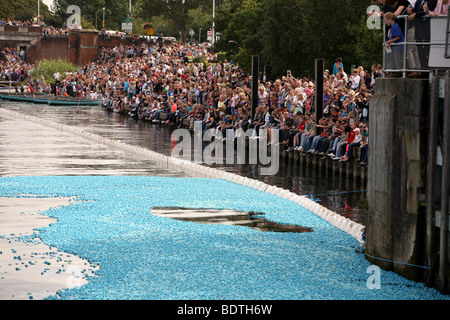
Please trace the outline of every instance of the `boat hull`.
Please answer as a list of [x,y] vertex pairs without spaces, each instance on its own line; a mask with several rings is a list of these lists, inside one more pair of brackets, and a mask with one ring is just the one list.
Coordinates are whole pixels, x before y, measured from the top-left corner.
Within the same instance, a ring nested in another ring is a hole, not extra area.
[[101,104],[101,100],[94,100],[82,98],[74,97],[60,97],[51,95],[43,94],[12,94],[0,93],[0,99],[9,101],[13,101],[29,103],[41,104],[45,104],[61,106],[92,106]]

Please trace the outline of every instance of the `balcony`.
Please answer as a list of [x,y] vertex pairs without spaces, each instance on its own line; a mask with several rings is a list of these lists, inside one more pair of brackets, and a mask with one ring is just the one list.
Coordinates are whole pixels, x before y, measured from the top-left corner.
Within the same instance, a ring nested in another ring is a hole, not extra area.
[[[402,43],[393,44],[387,48],[385,43],[383,43],[383,67],[385,75],[389,75],[401,77],[406,77],[412,73],[421,73],[423,76],[434,71],[444,71],[448,73],[450,69],[450,45],[449,43],[450,29],[449,23],[450,19],[450,14],[447,16],[439,16],[435,17],[427,16],[409,21],[407,15],[397,17],[396,21],[402,29],[405,41]],[[384,23],[384,34],[387,35],[387,27]]]

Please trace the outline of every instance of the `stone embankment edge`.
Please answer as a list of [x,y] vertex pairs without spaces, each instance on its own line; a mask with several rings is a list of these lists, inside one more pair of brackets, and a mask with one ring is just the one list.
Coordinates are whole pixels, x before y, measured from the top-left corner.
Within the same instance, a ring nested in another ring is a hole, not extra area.
[[314,213],[331,224],[347,233],[363,244],[362,236],[365,226],[355,222],[326,208],[318,203],[304,196],[297,195],[289,190],[270,185],[260,181],[217,169],[204,166],[191,161],[164,155],[160,153],[138,146],[110,139],[83,129],[59,123],[46,119],[24,114],[14,111],[0,108],[0,114],[11,117],[36,123],[62,131],[71,133],[90,140],[137,155],[148,160],[154,161],[163,168],[181,170],[189,175],[207,178],[217,178],[225,180],[252,188],[290,200],[300,205]]

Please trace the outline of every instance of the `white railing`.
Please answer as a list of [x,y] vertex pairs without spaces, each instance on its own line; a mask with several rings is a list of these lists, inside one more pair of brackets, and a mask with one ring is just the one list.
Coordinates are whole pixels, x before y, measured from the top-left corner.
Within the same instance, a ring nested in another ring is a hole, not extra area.
[[[391,44],[388,49],[383,41],[383,67],[384,73],[399,74],[405,77],[410,73],[428,73],[434,70],[446,70],[450,69],[449,44],[449,28],[450,12],[448,16],[439,16],[435,17],[427,16],[420,18],[409,20],[407,15],[397,17],[396,21],[400,26],[402,30],[404,38],[404,42]],[[386,40],[387,30],[385,23],[383,29]]]

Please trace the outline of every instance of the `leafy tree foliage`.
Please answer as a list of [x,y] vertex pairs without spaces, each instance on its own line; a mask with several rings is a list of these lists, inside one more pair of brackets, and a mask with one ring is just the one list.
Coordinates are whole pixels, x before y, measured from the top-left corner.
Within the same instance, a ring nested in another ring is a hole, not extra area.
[[151,21],[152,17],[162,15],[176,25],[181,35],[182,42],[187,42],[187,36],[189,16],[189,11],[200,8],[206,11],[210,8],[212,11],[212,1],[204,0],[138,0],[140,3],[140,16],[149,21]]
[[[366,25],[366,9],[371,4],[371,0],[338,0],[334,1],[322,0],[309,1],[305,0],[240,0],[237,7],[231,15],[222,40],[220,44],[222,50],[230,49],[231,57],[249,71],[250,55],[261,55],[261,66],[265,65],[269,76],[285,74],[287,70],[292,70],[293,76],[312,76],[314,72],[314,59],[319,58],[325,59],[326,67],[330,69],[337,57],[343,57],[346,69],[352,65],[368,67],[370,63],[381,63],[382,53],[381,47],[382,37],[380,30],[369,30]],[[230,43],[236,44],[233,48]]]
[[264,3],[264,13],[260,30],[260,37],[263,49],[261,53],[262,60],[267,67],[269,74],[281,75],[286,73],[286,70],[291,70],[293,74],[300,74],[307,67],[305,59],[305,54],[311,50],[310,46],[307,42],[305,21],[302,13],[303,7],[303,1],[293,0],[266,0]]
[[[0,19],[7,19],[23,21],[32,20],[33,16],[38,14],[38,8],[37,1],[21,0],[16,0],[8,1],[0,1]],[[40,6],[39,10],[41,19],[47,24],[51,24],[54,22],[53,17],[47,5],[42,2],[41,0],[39,6]]]
[[121,23],[125,22],[129,10],[128,5],[128,1],[120,0],[89,0],[91,1],[83,0],[54,0],[53,7],[54,14],[58,22],[58,26],[62,26],[67,19],[71,14],[67,12],[67,8],[71,5],[77,5],[81,11],[82,21],[85,20],[86,24],[97,29],[102,29],[103,12],[101,8],[105,7],[105,25],[106,29],[117,30],[121,30]]

